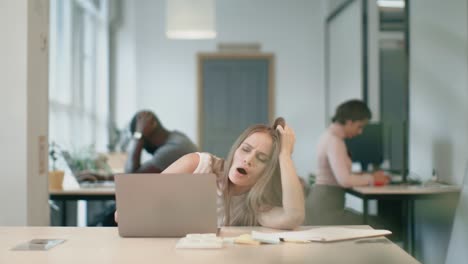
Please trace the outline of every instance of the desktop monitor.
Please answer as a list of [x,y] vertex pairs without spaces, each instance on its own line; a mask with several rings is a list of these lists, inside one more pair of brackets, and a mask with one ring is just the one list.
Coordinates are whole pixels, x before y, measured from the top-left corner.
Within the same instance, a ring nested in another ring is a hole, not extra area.
[[362,171],[367,171],[369,163],[377,166],[381,165],[384,159],[383,142],[383,125],[380,123],[372,123],[365,126],[365,127],[361,135],[346,140],[347,148],[353,162],[359,162],[361,165]]

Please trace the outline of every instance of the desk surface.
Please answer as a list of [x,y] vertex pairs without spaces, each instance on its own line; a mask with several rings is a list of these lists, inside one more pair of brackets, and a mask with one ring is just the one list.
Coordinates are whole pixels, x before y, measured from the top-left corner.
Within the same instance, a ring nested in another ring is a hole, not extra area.
[[96,196],[103,195],[114,195],[115,193],[115,189],[113,188],[109,188],[105,187],[107,188],[84,188],[65,190],[50,190],[49,193],[50,195],[59,196],[80,195],[92,195]]
[[[437,185],[433,186],[415,185],[386,185],[388,186],[374,187],[365,186],[363,187],[354,187],[348,190],[356,193],[363,194],[396,194],[401,195],[408,194],[406,195],[421,194],[434,194],[453,193],[457,193],[461,191],[461,187],[452,185]],[[50,190],[50,195],[57,196],[67,196],[82,195],[95,196],[106,195],[106,196],[115,194],[115,189],[112,187],[108,187],[94,188],[90,187],[88,188],[84,188],[64,190]]]
[[84,188],[65,190],[49,190],[49,196],[51,200],[62,201],[71,201],[84,200],[88,201],[93,200],[115,200],[115,188],[104,187],[106,188]]
[[350,190],[356,193],[364,195],[371,195],[375,194],[384,195],[418,195],[435,194],[454,193],[458,193],[462,190],[459,186],[449,185],[437,185],[433,186],[415,185],[386,185],[388,186],[374,187],[354,187]]
[[444,197],[450,197],[460,194],[461,188],[457,186],[438,184],[439,185],[391,185],[379,187],[357,187],[346,189],[346,192],[363,199],[363,223],[367,223],[368,213],[368,202],[370,199],[387,200],[398,200],[403,201],[402,211],[404,210],[403,216],[406,220],[406,227],[402,229],[405,248],[409,252],[414,255],[415,249],[414,245],[415,241],[414,203],[416,200],[429,199],[436,199]]
[[[0,227],[0,263],[34,263],[39,264],[46,263],[50,264],[77,263],[98,263],[102,264],[111,263],[219,263],[359,263],[419,263],[396,245],[385,238],[372,238],[329,243],[312,243],[306,244],[284,243],[277,245],[261,245],[257,246],[241,245],[226,245],[221,249],[190,250],[174,249],[178,238],[120,238],[116,228],[108,227]],[[34,238],[55,238],[66,239],[66,242],[48,251],[11,251],[10,249],[20,243],[26,242]],[[252,230],[267,231],[272,229],[257,227],[228,227],[221,230],[221,236],[228,237],[248,233]],[[370,228],[366,226],[356,226],[356,228]]]

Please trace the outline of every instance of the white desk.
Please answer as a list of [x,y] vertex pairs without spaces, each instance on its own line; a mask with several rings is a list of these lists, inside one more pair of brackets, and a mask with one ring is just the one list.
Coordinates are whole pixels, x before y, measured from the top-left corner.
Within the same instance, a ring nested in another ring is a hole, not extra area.
[[458,186],[440,184],[438,185],[431,185],[427,186],[421,185],[391,185],[379,187],[355,187],[347,190],[346,192],[363,199],[363,224],[367,224],[368,212],[368,201],[373,199],[378,200],[397,200],[402,201],[404,209],[403,215],[406,217],[406,226],[404,232],[404,245],[406,250],[414,256],[415,249],[414,246],[415,235],[414,230],[414,204],[415,200],[441,198],[439,197],[448,196],[459,195],[461,188]]
[[[68,263],[73,264],[96,263],[103,264],[136,263],[140,264],[151,263],[254,263],[258,264],[265,263],[374,263],[419,263],[403,250],[385,238],[372,238],[329,243],[315,243],[303,244],[285,243],[278,245],[262,245],[258,246],[240,245],[227,245],[222,249],[189,250],[175,249],[177,238],[120,238],[116,228],[86,227],[0,227],[0,263],[31,264],[59,264]],[[66,239],[66,242],[47,251],[11,251],[10,249],[20,243],[28,241],[34,238],[59,238]],[[259,227],[254,228],[246,227],[231,227],[222,229],[220,235],[226,237],[249,233],[253,229],[261,231],[272,230]],[[365,226],[356,226],[356,228],[370,228]]]
[[355,187],[351,189],[356,193],[360,193],[364,195],[380,195],[378,196],[390,195],[394,196],[397,195],[401,195],[405,196],[412,195],[416,195],[421,197],[425,195],[429,195],[431,196],[439,194],[444,194],[459,193],[461,189],[459,186],[449,185],[445,185],[441,184],[439,185],[431,185],[427,186],[421,185],[391,185],[379,187]]

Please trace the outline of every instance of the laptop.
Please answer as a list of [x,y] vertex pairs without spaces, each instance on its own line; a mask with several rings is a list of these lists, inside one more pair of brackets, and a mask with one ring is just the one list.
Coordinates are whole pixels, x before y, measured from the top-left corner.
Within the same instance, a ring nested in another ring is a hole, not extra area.
[[92,176],[90,179],[83,179],[82,177],[78,177],[82,171],[76,164],[73,160],[72,156],[71,155],[68,151],[64,150],[61,151],[61,152],[64,159],[80,188],[114,188],[114,181],[110,180],[92,180]]
[[182,237],[190,233],[217,233],[217,197],[216,176],[212,174],[117,174],[115,178],[115,185],[116,205],[118,213],[118,229],[120,237]]

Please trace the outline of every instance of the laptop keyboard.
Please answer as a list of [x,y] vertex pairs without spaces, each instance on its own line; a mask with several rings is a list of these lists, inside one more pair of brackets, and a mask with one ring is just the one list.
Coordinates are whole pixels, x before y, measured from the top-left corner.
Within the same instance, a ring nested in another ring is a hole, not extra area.
[[96,182],[81,182],[80,184],[80,188],[115,188],[115,182],[113,181],[98,181]]

